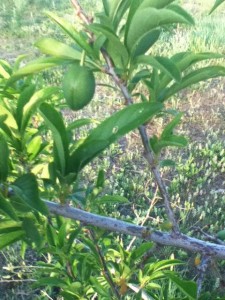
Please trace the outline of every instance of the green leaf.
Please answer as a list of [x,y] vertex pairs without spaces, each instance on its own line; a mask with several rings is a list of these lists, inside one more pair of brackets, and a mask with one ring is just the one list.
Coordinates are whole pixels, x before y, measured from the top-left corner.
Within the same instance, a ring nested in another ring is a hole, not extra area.
[[177,23],[181,23],[192,24],[179,13],[166,8],[158,9],[151,7],[146,8],[141,8],[136,11],[132,18],[127,35],[127,39],[125,41],[127,48],[131,51],[134,44],[145,35],[152,30],[164,25]]
[[18,129],[16,121],[12,113],[6,108],[2,105],[0,105],[0,117],[4,117],[3,118],[1,121],[4,119],[4,122],[8,127],[9,128],[13,130],[14,130]]
[[183,147],[187,146],[187,142],[188,143],[185,137],[180,135],[181,136],[176,135],[172,135],[164,138],[160,138],[155,144],[151,142],[153,141],[151,139],[150,142],[154,152],[157,154],[159,154],[162,149],[168,147]]
[[24,107],[28,102],[33,95],[35,91],[35,85],[31,84],[22,91],[18,99],[17,103],[16,116],[16,121],[19,129],[20,128],[21,128],[23,116],[23,113]]
[[106,299],[109,299],[109,293],[107,292],[108,288],[107,290],[106,287],[102,285],[101,284],[98,280],[98,279],[92,276],[91,275],[90,280],[92,284],[93,289],[99,294],[97,295],[100,295],[104,297],[106,297]]
[[8,81],[7,84],[8,85],[12,84],[14,82],[19,79],[24,77],[25,76],[31,75],[47,69],[50,68],[58,66],[66,63],[70,63],[74,62],[74,59],[71,59],[65,60],[65,58],[57,57],[43,57],[45,58],[40,58],[30,62],[28,64],[21,68],[12,75]]
[[69,131],[73,130],[86,125],[98,123],[96,120],[89,118],[81,118],[83,119],[79,119],[74,121],[67,126],[66,130]]
[[[180,52],[171,57],[171,61],[174,63],[181,73],[193,65],[199,62],[204,60],[215,59],[223,58],[225,56],[220,54],[214,53],[210,53],[206,52],[200,53],[184,52]],[[171,79],[172,79],[170,75],[163,73],[165,74],[161,74],[160,78],[160,82],[158,88],[159,92],[160,91],[165,88],[168,83],[170,83]]]
[[167,260],[162,260],[155,263],[151,265],[154,271],[160,271],[173,266],[179,265],[183,265],[184,263],[183,264],[180,260],[176,259],[165,259]]
[[84,141],[72,154],[70,159],[69,168],[72,172],[77,172],[81,169],[95,157],[101,152],[123,135],[136,128],[150,119],[162,109],[162,106],[157,103],[140,103],[131,105],[121,110],[105,120],[99,125],[91,131],[89,135]]
[[133,262],[137,261],[138,260],[148,251],[152,248],[154,244],[152,243],[154,242],[146,242],[144,243],[139,246],[134,250],[131,252],[130,261]]
[[24,201],[25,204],[29,206],[29,207],[38,211],[44,214],[48,214],[48,210],[46,206],[39,196],[39,193],[37,181],[35,175],[31,174],[26,174],[16,179],[12,186],[13,189],[16,195],[17,196]]
[[149,55],[141,55],[136,58],[136,63],[139,64],[148,64],[152,66],[154,68],[158,69],[163,73],[165,73],[175,80],[179,82],[181,79],[181,75],[179,70],[175,64],[170,59],[166,57],[162,57],[158,56],[154,57]]
[[129,56],[126,48],[115,33],[105,26],[100,24],[92,24],[88,27],[96,34],[101,33],[107,38],[107,40],[105,44],[105,47],[108,53],[112,59],[116,67],[122,69],[126,68],[127,65],[129,60]]
[[175,1],[173,0],[159,0],[161,1],[155,0],[143,0],[139,7],[138,8],[138,9],[143,8],[153,7],[159,9],[163,8],[167,6],[171,3]]
[[190,14],[180,6],[175,4],[170,4],[172,5],[167,6],[168,9],[178,14],[184,18],[185,20],[186,18],[187,23],[194,25],[195,24],[194,20]]
[[201,81],[204,81],[208,79],[217,77],[221,76],[225,76],[225,68],[221,66],[208,66],[194,71],[182,78],[181,82],[173,84],[172,86],[162,91],[158,96],[158,100],[161,102],[165,101],[167,99],[178,92],[179,91],[185,88],[197,83]]
[[35,136],[29,143],[27,146],[27,153],[29,156],[29,160],[31,161],[35,159],[38,154],[39,154],[42,149],[42,140],[41,136]]
[[[72,38],[82,49],[86,51],[87,54],[91,56],[96,57],[96,54],[84,37],[83,37],[81,33],[78,32],[72,24],[68,22],[64,19],[59,17],[55,14],[51,12],[47,12],[46,14],[55,22]],[[79,59],[80,60],[81,56]]]
[[3,213],[7,215],[12,219],[15,221],[18,221],[18,218],[16,213],[13,207],[9,201],[10,200],[5,199],[0,192],[0,209]]
[[197,299],[197,286],[195,282],[191,281],[186,281],[181,279],[175,275],[174,276],[174,272],[168,271],[164,271],[166,276],[185,294],[189,299],[193,299],[193,300]]
[[50,55],[63,59],[68,60],[72,60],[79,61],[81,57],[81,53],[75,49],[71,47],[52,38],[44,38],[35,43],[35,46],[39,48],[39,49],[42,53]]
[[103,4],[104,10],[106,15],[110,17],[112,20],[114,15],[115,17],[117,9],[120,4],[123,1],[119,0],[113,0],[115,1],[107,0],[103,0]]
[[225,0],[216,0],[212,8],[209,13],[210,14],[219,6],[225,1]]
[[105,173],[103,169],[101,169],[98,173],[98,175],[96,185],[97,188],[101,188],[104,187],[105,181]]
[[35,93],[34,94],[29,101],[25,104],[23,108],[21,106],[22,112],[22,121],[20,131],[23,133],[25,130],[28,124],[31,117],[36,111],[38,107],[41,103],[47,99],[48,99],[54,95],[54,94],[59,93],[59,88],[57,87],[47,87],[40,90]]
[[22,239],[24,235],[24,231],[20,230],[18,230],[5,234],[0,234],[0,250],[7,246],[12,244],[16,242],[17,241]]
[[183,114],[184,113],[178,113],[173,120],[166,125],[161,135],[162,140],[163,139],[168,137],[172,135],[173,133],[174,128],[180,123],[181,118]]
[[40,113],[43,118],[45,122],[52,132],[55,148],[55,162],[57,166],[61,172],[62,175],[65,175],[69,154],[69,149],[68,151],[69,146],[65,125],[64,125],[62,117],[52,106],[46,103],[43,103],[39,108]]
[[[131,0],[120,0],[116,10],[114,11],[112,19],[113,21],[114,28],[117,29],[120,22],[121,22],[122,18],[127,10],[130,6]],[[108,0],[113,3],[114,1]]]
[[106,195],[102,197],[95,200],[95,203],[99,205],[100,204],[112,204],[129,203],[129,200],[125,197],[118,195]]
[[24,219],[23,217],[22,227],[25,233],[26,237],[26,242],[28,242],[28,244],[35,243],[38,248],[40,248],[43,243],[43,235],[42,237],[37,229],[37,227],[35,224],[35,219],[33,218],[25,217]]
[[138,40],[133,46],[131,51],[131,55],[133,59],[134,58],[137,56],[145,54],[159,38],[160,34],[160,30],[156,29],[148,32],[139,39]]
[[0,168],[0,183],[2,180],[2,182],[6,181],[7,177],[8,177],[9,165],[9,150],[8,145],[3,135],[0,133]]
[[1,218],[0,223],[0,234],[11,232],[19,230],[21,230],[21,222],[16,221],[7,219],[3,219],[3,221]]
[[10,75],[0,63],[0,79],[1,77],[7,79],[11,76]]

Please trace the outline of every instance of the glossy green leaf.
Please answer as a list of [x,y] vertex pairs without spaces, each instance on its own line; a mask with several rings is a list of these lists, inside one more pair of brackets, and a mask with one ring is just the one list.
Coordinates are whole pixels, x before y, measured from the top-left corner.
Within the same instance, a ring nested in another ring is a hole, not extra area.
[[170,4],[172,5],[167,6],[167,10],[168,9],[178,14],[184,18],[185,20],[186,18],[187,23],[194,25],[195,22],[194,21],[193,17],[185,10],[180,6],[175,4]]
[[101,33],[105,36],[107,40],[105,44],[105,47],[108,53],[112,59],[115,65],[115,67],[124,69],[127,65],[129,60],[129,56],[126,48],[120,40],[115,34],[113,31],[112,31],[107,27],[100,24],[93,24],[89,26],[92,31],[97,34]]
[[55,22],[72,38],[81,48],[81,49],[85,50],[87,54],[91,56],[96,57],[96,55],[94,51],[90,45],[86,40],[82,34],[78,32],[72,24],[68,22],[64,19],[59,17],[55,14],[51,12],[47,12],[47,15]]
[[7,142],[2,134],[0,132],[0,182],[5,182],[8,176],[9,166],[9,150]]
[[157,0],[143,0],[139,7],[138,8],[138,9],[152,7],[159,9],[163,8],[167,6],[171,3],[175,1],[173,0],[159,0],[161,1]]
[[51,98],[54,94],[59,93],[59,89],[60,88],[51,86],[42,89],[33,94],[33,95],[30,100],[26,103],[22,109],[22,118],[21,129],[20,127],[21,132],[24,132],[27,126],[29,121],[32,116],[36,111],[40,104],[47,99]]
[[152,46],[158,39],[160,35],[160,30],[156,29],[148,32],[139,39],[138,40],[133,46],[131,51],[131,55],[133,59],[134,58],[137,56],[145,54]]
[[156,154],[159,154],[162,149],[168,147],[183,147],[187,146],[188,143],[186,138],[183,136],[179,135],[170,135],[172,136],[167,136],[158,140],[154,139],[156,138],[151,138],[150,141],[151,146],[153,150]]
[[72,60],[79,61],[81,57],[81,53],[80,52],[64,43],[58,41],[52,38],[44,38],[35,43],[35,46],[39,48],[39,49],[42,53],[50,55],[64,59],[69,60],[67,59]]
[[151,7],[146,7],[148,8],[137,9],[131,21],[125,42],[125,43],[130,51],[136,42],[150,31],[164,25],[177,23],[181,23],[190,24],[190,22],[180,14],[171,10],[164,8],[158,9]]
[[128,31],[130,27],[131,22],[134,15],[137,10],[139,5],[141,4],[143,0],[131,0],[131,2],[128,15],[125,26],[124,41],[128,40],[127,39]]
[[43,57],[45,58],[40,58],[32,61],[28,63],[28,64],[21,68],[12,75],[9,79],[7,84],[9,85],[16,81],[17,80],[24,77],[25,76],[32,75],[41,71],[54,67],[67,63],[75,62],[74,61],[74,59],[70,59],[66,60],[65,58],[57,57]]
[[113,0],[115,1],[107,0],[103,0],[103,4],[105,12],[106,15],[101,14],[101,19],[102,21],[104,17],[105,21],[106,19],[109,21],[104,22],[104,26],[108,24],[108,26],[114,28],[115,32],[118,27],[119,24],[122,19],[123,16],[129,7],[130,5],[131,0]]
[[32,173],[23,175],[15,180],[12,186],[13,189],[15,193],[15,196],[17,196],[28,206],[32,209],[34,209],[44,214],[48,214],[48,210],[46,206],[39,196],[38,184],[35,176]]
[[4,117],[4,122],[10,129],[14,130],[18,129],[16,120],[15,119],[13,115],[5,106],[1,105],[0,106],[0,117]]
[[99,294],[97,295],[103,296],[101,297],[106,297],[106,299],[110,299],[108,298],[110,297],[109,290],[104,287],[106,286],[101,285],[101,284],[98,280],[98,279],[92,276],[91,275],[90,280],[92,284],[93,289]]
[[154,244],[152,243],[154,242],[146,242],[142,244],[132,251],[131,254],[130,258],[131,262],[134,262],[138,260],[152,248]]
[[165,275],[181,290],[184,294],[185,295],[191,299],[196,300],[197,298],[197,286],[195,282],[191,281],[186,281],[182,279],[181,280],[178,276],[174,275],[174,273],[170,271],[165,271]]
[[164,270],[173,266],[179,265],[183,265],[184,263],[177,259],[164,259],[166,260],[161,260],[155,263],[151,264],[150,265],[150,270],[151,268],[155,271],[159,271]]
[[[113,14],[113,24],[115,29],[117,29],[124,15],[130,6],[131,0],[120,0],[119,4]],[[116,1],[112,1],[110,0],[110,2],[114,2]]]
[[22,239],[24,235],[24,231],[21,230],[18,230],[4,234],[0,234],[0,250],[16,242],[17,241]]
[[173,79],[177,81],[180,81],[181,79],[181,75],[179,70],[175,64],[169,58],[165,57],[155,56],[155,57],[148,55],[141,55],[136,58],[136,63],[139,64],[148,64],[155,68],[159,70],[163,73],[165,73],[171,77]]
[[[220,54],[215,53],[211,53],[205,52],[201,53],[185,52],[180,52],[175,54],[175,55],[171,57],[171,61],[174,63],[181,73],[193,65],[199,62],[204,60],[215,59],[223,58],[225,56]],[[160,75],[160,83],[158,87],[159,91],[165,88],[171,81],[171,77],[167,74],[166,75],[165,73]]]
[[115,1],[107,0],[102,0],[103,4],[104,10],[107,16],[108,15],[112,20],[113,18],[113,17],[116,13],[118,7],[122,1],[123,0],[113,0]]
[[98,173],[98,175],[96,185],[97,188],[101,188],[104,187],[105,181],[105,173],[103,169],[101,169]]
[[9,219],[11,220],[7,219],[1,219],[0,222],[0,234],[2,234],[12,232],[19,230],[21,230],[21,222],[16,221]]
[[23,217],[22,227],[25,233],[26,241],[29,244],[35,243],[36,247],[39,248],[43,243],[43,237],[39,232],[35,223],[35,219],[33,218]]
[[225,3],[225,0],[216,0],[211,10],[210,11],[210,15],[216,8],[217,10],[218,5],[219,7],[224,1]]
[[201,81],[204,81],[208,79],[223,76],[225,76],[225,68],[221,66],[209,66],[194,71],[190,73],[182,78],[181,82],[173,84],[172,86],[168,88],[163,90],[158,96],[158,100],[161,102],[165,101],[167,99],[178,92],[179,91],[185,88],[197,83]]
[[99,123],[96,120],[88,118],[81,118],[83,119],[79,119],[72,122],[67,126],[66,130],[69,131],[79,128],[86,125],[94,124]]
[[7,79],[11,76],[10,75],[0,63],[0,79],[1,77]]
[[69,148],[66,130],[65,126],[63,122],[63,119],[59,112],[56,110],[50,105],[46,103],[43,103],[39,108],[40,113],[42,117],[43,117],[46,124],[48,126],[52,133],[55,147],[55,162],[60,171],[62,175],[65,175],[65,172],[67,164],[69,153],[68,147]]
[[71,156],[69,166],[69,170],[73,172],[77,172],[81,169],[95,157],[106,148],[113,143],[119,138],[137,127],[145,122],[150,119],[161,110],[162,106],[157,103],[140,103],[131,105],[121,110],[105,120],[99,125],[91,131],[89,135],[79,147],[75,150]]
[[18,221],[18,218],[16,213],[14,209],[9,200],[5,199],[1,193],[0,194],[0,211],[1,211],[12,219],[12,220],[17,221]]
[[179,124],[183,114],[182,113],[178,113],[173,119],[172,121],[167,124],[163,130],[163,133],[162,131],[161,137],[162,139],[168,137],[172,135],[173,133],[174,128]]
[[30,84],[30,85],[23,90],[20,95],[17,102],[16,117],[16,121],[19,129],[20,128],[21,128],[22,123],[23,115],[24,106],[28,103],[30,99],[33,95],[35,91],[35,85]]
[[40,151],[42,148],[42,140],[41,136],[36,136],[28,143],[27,148],[27,153],[29,157],[29,158],[31,161],[36,158],[36,157],[40,152]]

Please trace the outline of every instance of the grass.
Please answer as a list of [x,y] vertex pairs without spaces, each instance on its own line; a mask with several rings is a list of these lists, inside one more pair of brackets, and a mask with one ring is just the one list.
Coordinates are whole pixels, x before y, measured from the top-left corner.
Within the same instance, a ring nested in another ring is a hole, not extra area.
[[[203,227],[207,233],[214,234],[225,227],[224,211],[225,207],[225,157],[224,153],[225,143],[224,117],[225,113],[224,98],[224,79],[215,79],[200,84],[179,94],[168,103],[168,107],[182,111],[184,115],[179,132],[189,137],[190,142],[188,148],[181,150],[171,150],[164,153],[165,157],[172,158],[176,157],[176,169],[163,168],[162,172],[169,185],[174,208],[180,210],[180,223],[183,231],[193,234],[193,225]],[[96,177],[96,168],[106,169],[106,185],[105,192],[109,194],[117,194],[127,197],[130,201],[127,205],[119,207],[110,205],[104,207],[112,216],[127,219],[133,218],[139,224],[145,219],[146,211],[155,195],[157,199],[156,203],[145,223],[158,229],[165,218],[165,214],[162,203],[154,182],[142,154],[142,148],[136,132],[134,132],[106,150],[103,156],[95,161],[95,165],[86,167],[82,180],[84,187],[90,186]],[[38,38],[50,35],[62,37],[55,25],[42,15],[45,9],[57,11],[61,15],[69,17],[73,12],[68,1],[44,1],[13,0],[0,4],[0,25],[2,33],[0,42],[3,47],[0,52],[1,58],[12,60],[19,54],[33,51],[32,45]],[[155,48],[156,53],[171,55],[175,52],[189,50],[198,52],[203,51],[219,52],[224,53],[225,37],[223,33],[225,25],[223,8],[210,17],[206,15],[211,5],[210,1],[198,0],[194,5],[188,1],[179,1],[197,16],[196,26],[189,30],[181,27],[175,30],[173,36],[169,41],[166,33],[162,38],[162,43],[159,48]],[[22,261],[17,247],[0,253],[1,265],[9,268],[0,270],[0,280],[13,280],[5,283],[0,282],[0,299],[35,299],[36,295],[25,281],[20,283],[15,280],[31,278],[27,271],[37,258],[33,256]],[[109,90],[99,85],[97,89],[97,95],[91,106],[85,110],[85,117],[102,118],[121,107],[123,102],[119,95],[113,90]],[[221,276],[225,276],[222,263],[219,267],[222,275],[209,277],[208,283],[214,290],[217,286],[223,296],[224,293]],[[153,125],[154,130],[160,132],[165,120],[161,119],[155,124],[149,124],[149,131]],[[80,116],[80,113],[72,113],[68,111],[64,111],[67,121]],[[54,74],[55,83],[60,83],[60,72]],[[88,8],[92,8],[93,2],[85,0],[84,5]],[[181,258],[188,255],[178,250],[177,255]],[[10,265],[19,267],[16,272],[10,270]],[[166,252],[162,252],[162,256],[166,257]],[[96,0],[95,10],[98,5]],[[85,131],[80,131],[81,136]],[[37,299],[42,299],[39,294]],[[47,300],[47,295],[42,297]],[[25,9],[28,5],[29,10]]]

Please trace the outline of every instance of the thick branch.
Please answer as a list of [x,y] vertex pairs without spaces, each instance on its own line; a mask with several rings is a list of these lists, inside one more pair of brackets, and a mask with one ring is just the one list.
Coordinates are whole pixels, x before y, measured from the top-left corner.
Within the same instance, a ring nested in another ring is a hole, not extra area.
[[112,232],[116,232],[138,237],[146,240],[150,240],[158,244],[168,246],[172,246],[180,248],[193,252],[198,252],[203,253],[204,257],[206,255],[220,259],[225,259],[225,246],[212,243],[193,238],[183,234],[175,235],[173,233],[169,233],[157,231],[153,231],[149,228],[118,220],[113,218],[102,216],[87,212],[71,207],[67,205],[63,206],[59,204],[48,201],[44,201],[48,207],[50,212],[71,219],[80,221],[85,224],[95,226]]

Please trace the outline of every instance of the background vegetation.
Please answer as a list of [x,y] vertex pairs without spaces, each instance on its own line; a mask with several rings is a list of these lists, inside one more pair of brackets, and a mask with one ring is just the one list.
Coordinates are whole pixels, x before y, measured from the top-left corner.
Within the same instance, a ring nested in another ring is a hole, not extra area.
[[[172,168],[163,167],[163,175],[170,183],[170,191],[173,201],[173,207],[180,210],[180,223],[183,232],[191,234],[196,231],[201,238],[202,233],[199,228],[212,235],[225,228],[225,157],[224,153],[225,143],[225,133],[224,118],[225,114],[224,95],[224,78],[210,80],[187,89],[174,97],[167,103],[168,109],[182,111],[184,116],[178,132],[188,137],[190,141],[189,147],[182,150],[167,150],[162,154],[166,159],[176,159],[176,165]],[[118,217],[128,221],[132,219],[139,224],[152,224],[158,229],[165,221],[165,212],[155,184],[148,171],[136,133],[131,133],[119,142],[111,146],[104,155],[95,161],[95,165],[107,170],[104,190],[108,195],[117,194],[131,200],[127,205],[121,205],[105,204],[104,211],[114,217]],[[44,10],[56,11],[60,15],[70,20],[75,16],[69,1],[21,0],[12,0],[0,4],[0,25],[1,31],[0,42],[1,46],[0,57],[11,62],[20,54],[28,53],[32,57],[39,54],[32,45],[39,37],[48,36],[65,38],[61,31],[43,14]],[[207,51],[225,53],[224,17],[225,11],[223,6],[210,17],[208,13],[212,5],[212,1],[187,1],[178,1],[196,16],[196,25],[189,30],[179,27],[171,29],[174,34],[169,36],[167,32],[161,37],[162,41],[159,46],[154,48],[155,54],[168,55],[180,51],[191,50],[195,52]],[[57,299],[57,290],[37,287],[31,290],[30,284],[43,274],[43,267],[45,262],[56,264],[54,249],[48,256],[35,254],[32,250],[26,251],[26,256],[20,256],[21,248],[17,245],[0,252],[0,263],[3,267],[0,271],[0,299]],[[121,97],[113,88],[110,92],[101,83],[108,84],[107,80],[99,76],[97,90],[94,101],[83,112],[76,113],[70,111],[61,103],[60,108],[68,122],[76,116],[100,119],[123,106]],[[225,293],[225,282],[224,261],[212,268],[212,273],[208,275],[205,290],[212,290],[211,298],[214,292],[216,297],[223,297]],[[83,186],[77,188],[74,192],[73,199],[78,205],[88,207],[89,203],[83,203],[85,196],[84,191],[93,190],[96,180],[96,173],[93,165],[86,168],[82,178]],[[178,250],[173,252],[174,257],[189,262],[184,268],[177,268],[184,276],[195,276],[195,255]],[[53,84],[60,82],[61,74],[61,68],[51,72],[46,72],[41,80],[42,84],[48,83]],[[85,0],[81,5],[91,13],[99,8],[99,1],[91,1]],[[148,129],[157,134],[166,122],[165,118],[160,118]],[[160,259],[169,258],[170,249],[160,248],[154,256]],[[153,198],[154,204],[146,219],[146,213]],[[132,239],[127,239],[122,242],[128,247]],[[109,239],[105,238],[104,244],[110,243]],[[84,131],[80,130],[80,136],[84,135]],[[224,65],[224,60],[217,62]],[[126,155],[121,155],[126,148]]]

